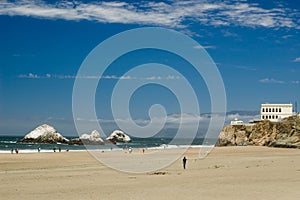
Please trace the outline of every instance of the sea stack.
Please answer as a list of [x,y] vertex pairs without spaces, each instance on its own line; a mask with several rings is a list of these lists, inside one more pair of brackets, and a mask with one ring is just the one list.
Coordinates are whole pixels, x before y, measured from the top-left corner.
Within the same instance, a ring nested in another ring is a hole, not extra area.
[[49,125],[45,124],[39,126],[32,131],[25,135],[24,138],[19,141],[19,142],[28,143],[68,143],[69,141],[68,139],[64,137],[59,133],[57,131],[55,128]]
[[104,142],[100,137],[100,133],[96,130],[95,130],[90,133],[92,134],[85,134],[81,135],[79,139],[83,142],[83,144],[97,145],[98,144],[104,144]]
[[124,143],[131,142],[131,138],[122,131],[120,130],[116,130],[112,132],[110,136],[105,139],[115,144],[118,142],[119,143]]

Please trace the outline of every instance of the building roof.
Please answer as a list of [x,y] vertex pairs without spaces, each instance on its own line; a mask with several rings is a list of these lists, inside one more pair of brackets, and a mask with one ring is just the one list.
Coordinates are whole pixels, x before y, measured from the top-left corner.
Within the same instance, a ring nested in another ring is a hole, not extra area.
[[292,107],[293,105],[291,103],[287,104],[273,104],[267,103],[265,104],[261,104],[261,107]]

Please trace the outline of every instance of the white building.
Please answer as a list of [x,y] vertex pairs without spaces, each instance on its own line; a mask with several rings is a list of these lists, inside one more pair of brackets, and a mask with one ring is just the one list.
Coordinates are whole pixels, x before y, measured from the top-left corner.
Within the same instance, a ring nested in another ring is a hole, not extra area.
[[293,105],[291,104],[261,104],[261,111],[260,109],[261,120],[265,120],[265,119],[275,122],[281,121],[281,119],[288,117],[293,115]]
[[240,125],[244,125],[244,122],[242,120],[238,120],[238,118],[235,118],[233,122],[232,120],[230,124],[234,126]]

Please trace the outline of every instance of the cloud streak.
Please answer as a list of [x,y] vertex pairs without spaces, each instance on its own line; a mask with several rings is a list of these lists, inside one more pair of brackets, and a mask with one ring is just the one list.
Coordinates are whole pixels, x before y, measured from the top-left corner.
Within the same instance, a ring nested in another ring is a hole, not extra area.
[[173,75],[161,76],[140,77],[126,76],[107,75],[103,76],[83,75],[63,75],[49,74],[41,75],[33,73],[30,73],[26,74],[22,74],[18,75],[18,78],[27,79],[77,79],[75,78],[82,79],[105,79],[124,80],[177,80],[181,79],[181,77]]
[[263,78],[265,79],[260,79],[259,82],[265,84],[299,84],[300,82],[299,80],[286,81],[274,79],[272,78]]
[[[201,0],[203,1],[189,0],[187,1],[149,2],[142,1],[129,3],[125,2],[97,2],[85,3],[77,1],[70,2],[66,1],[60,1],[53,4],[47,3],[43,1],[33,0],[10,1],[0,0],[0,15],[19,16],[24,16],[48,19],[59,19],[77,21],[83,20],[96,21],[102,23],[115,23],[130,24],[153,25],[175,28],[186,28],[187,25],[192,23],[210,26],[231,26],[277,28],[300,28],[297,18],[299,11],[288,8],[279,7],[270,9],[262,8],[258,4],[234,1],[215,1]],[[186,23],[188,21],[191,23]]]
[[285,81],[273,79],[274,78],[263,78],[265,79],[260,79],[259,81],[260,83],[269,84],[267,83],[272,84],[285,84]]
[[294,59],[293,62],[300,62],[300,57],[298,57]]

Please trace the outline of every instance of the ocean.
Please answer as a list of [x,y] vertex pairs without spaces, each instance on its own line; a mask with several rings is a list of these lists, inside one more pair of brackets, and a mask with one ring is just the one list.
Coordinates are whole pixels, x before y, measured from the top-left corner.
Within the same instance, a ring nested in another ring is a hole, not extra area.
[[[193,146],[198,146],[203,145],[204,138],[195,138],[191,145],[189,139],[177,139],[172,141],[172,138],[130,138],[133,140],[129,143],[122,143],[115,145],[111,144],[99,145],[86,145],[88,146],[80,145],[56,144],[51,144],[29,143],[18,143],[17,141],[23,138],[22,136],[0,136],[0,153],[10,153],[13,148],[13,150],[18,149],[20,153],[23,152],[38,152],[39,147],[41,152],[53,152],[54,150],[59,151],[59,149],[62,151],[77,151],[89,149],[102,150],[111,150],[127,148],[137,149],[140,148],[177,148],[184,147],[192,145]],[[170,144],[171,141],[173,142]],[[71,139],[73,138],[68,138]]]

